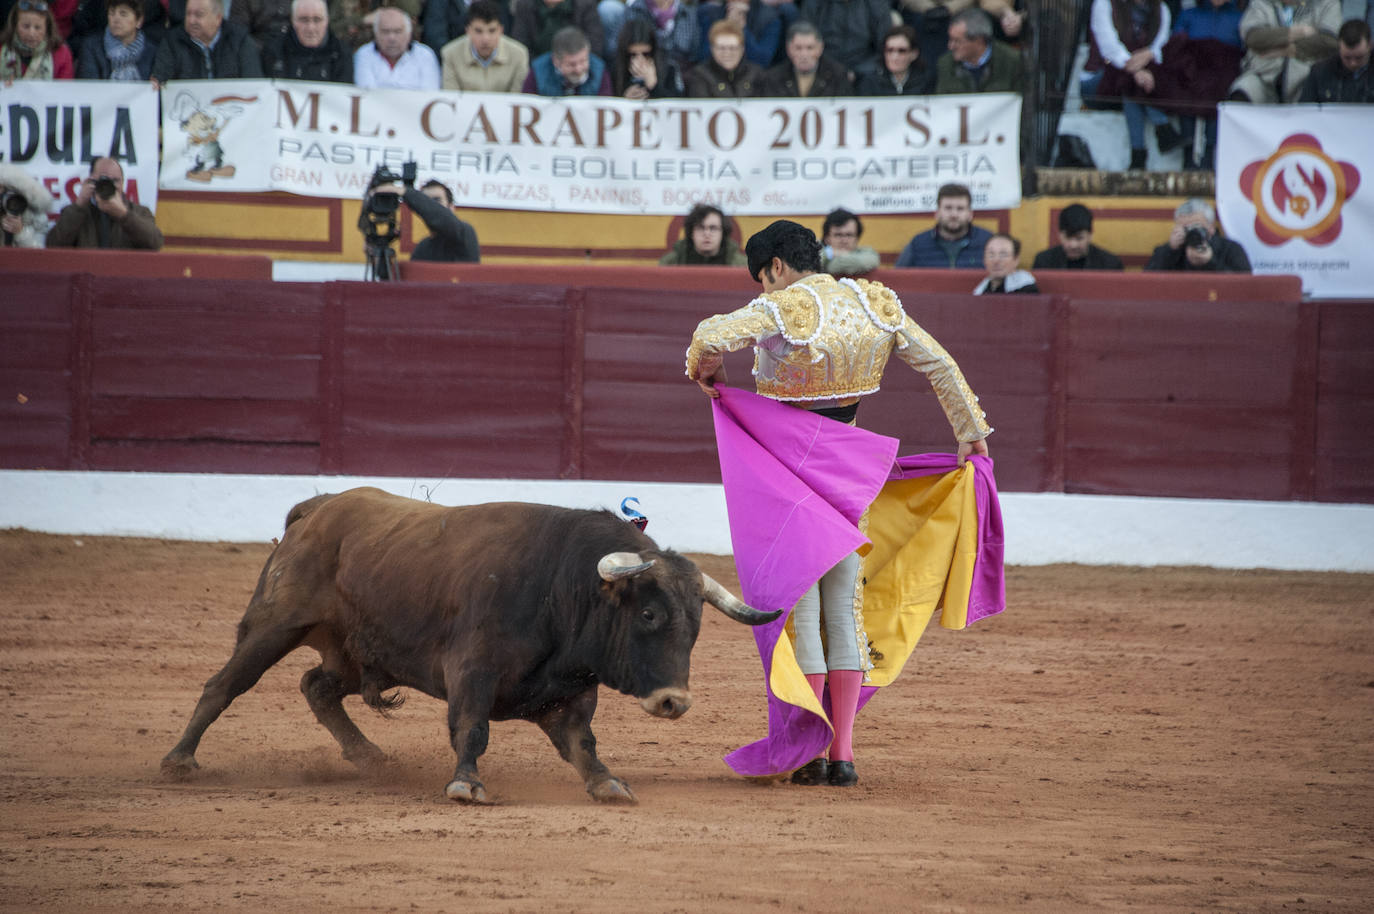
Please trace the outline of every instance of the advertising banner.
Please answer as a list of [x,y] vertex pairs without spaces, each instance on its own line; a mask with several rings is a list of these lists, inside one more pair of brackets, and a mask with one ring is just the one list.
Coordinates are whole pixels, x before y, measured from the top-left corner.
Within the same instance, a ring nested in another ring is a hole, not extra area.
[[109,156],[119,161],[124,170],[127,198],[156,211],[158,180],[158,92],[147,82],[17,80],[0,90],[0,161],[20,167],[47,186],[57,200],[53,212],[74,201],[94,159]]
[[1369,253],[1369,239],[1374,238],[1374,105],[1276,105],[1222,104],[1220,110],[1216,184],[1217,208],[1227,236],[1245,246],[1255,273],[1299,274],[1306,294],[1325,298],[1374,296],[1374,262]]
[[276,190],[319,197],[361,197],[379,165],[399,174],[405,162],[417,162],[420,183],[435,178],[452,188],[456,205],[466,207],[622,214],[679,214],[696,202],[712,202],[734,214],[759,215],[826,211],[842,205],[867,214],[933,211],[938,186],[954,181],[970,186],[976,209],[1012,208],[1020,203],[1019,148],[1020,98],[1009,94],[897,98],[631,101],[611,98],[546,98],[532,95],[361,89],[336,84],[239,80],[177,82],[164,93],[164,189],[248,191]]

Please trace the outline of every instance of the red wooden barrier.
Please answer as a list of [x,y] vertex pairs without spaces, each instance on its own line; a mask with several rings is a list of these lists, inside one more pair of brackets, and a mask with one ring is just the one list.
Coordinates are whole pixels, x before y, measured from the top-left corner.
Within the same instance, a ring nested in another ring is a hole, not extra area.
[[[0,466],[88,469],[707,481],[718,478],[709,408],[681,371],[690,331],[703,316],[740,306],[757,291],[739,269],[558,269],[556,278],[531,268],[512,284],[503,268],[466,268],[459,283],[279,283],[93,276],[89,272],[0,275],[7,295],[0,316]],[[1374,416],[1374,302],[1307,303],[1259,297],[1249,277],[1213,278],[1152,301],[1058,295],[978,297],[903,285],[949,274],[893,270],[894,281],[914,317],[955,353],[998,430],[992,442],[1002,487],[1017,490],[1374,502],[1374,465],[1366,431]],[[924,378],[897,364],[861,412],[861,425],[900,437],[909,452],[951,448],[949,430]],[[738,352],[726,360],[733,383],[749,386],[750,356]],[[645,285],[669,275],[672,287]]]
[[151,277],[174,277],[208,279],[272,279],[272,259],[259,255],[229,255],[185,253],[181,252],[62,248],[47,249],[0,248],[0,275],[13,272],[91,273],[104,276]]

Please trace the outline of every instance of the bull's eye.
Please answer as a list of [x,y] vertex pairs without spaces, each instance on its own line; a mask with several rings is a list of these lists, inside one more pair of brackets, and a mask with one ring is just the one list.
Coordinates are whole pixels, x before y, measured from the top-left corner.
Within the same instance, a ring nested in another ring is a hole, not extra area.
[[641,611],[641,620],[646,623],[651,624],[655,622],[657,618],[656,612],[651,608],[647,608]]

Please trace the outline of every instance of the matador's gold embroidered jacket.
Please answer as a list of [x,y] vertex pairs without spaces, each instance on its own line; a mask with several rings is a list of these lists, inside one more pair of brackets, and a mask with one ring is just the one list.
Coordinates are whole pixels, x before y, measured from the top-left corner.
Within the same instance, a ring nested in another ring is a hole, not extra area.
[[687,353],[686,374],[693,379],[710,375],[721,364],[723,353],[755,346],[754,375],[758,393],[780,401],[848,403],[878,390],[883,369],[892,354],[927,376],[960,443],[982,439],[992,432],[979,403],[954,360],[930,335],[905,314],[896,295],[882,284],[866,280],[836,279],[827,273],[810,274],[784,289],[762,295],[737,311],[708,318],[698,325]]

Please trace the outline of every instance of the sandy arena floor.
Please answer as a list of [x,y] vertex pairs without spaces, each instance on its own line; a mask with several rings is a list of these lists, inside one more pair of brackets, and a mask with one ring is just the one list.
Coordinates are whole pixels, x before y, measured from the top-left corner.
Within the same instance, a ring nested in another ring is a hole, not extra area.
[[[849,790],[748,782],[733,776],[719,757],[765,732],[761,674],[747,630],[709,612],[694,655],[692,711],[675,723],[648,718],[631,698],[603,691],[596,729],[603,759],[638,792],[638,807],[599,807],[533,724],[495,723],[482,777],[501,805],[471,809],[442,798],[452,766],[441,703],[417,694],[388,721],[349,699],[350,713],[395,762],[382,776],[359,775],[309,713],[297,683],[316,655],[303,649],[272,670],[206,733],[198,778],[182,785],[161,781],[157,763],[179,736],[205,680],[223,664],[269,546],[0,533],[0,683],[9,701],[0,713],[0,909],[58,911],[510,911],[609,912],[1104,911],[1367,912],[1374,909],[1374,576],[1067,566],[1010,570],[1008,613],[959,634],[931,628],[904,675],[861,714],[856,739],[860,785]],[[730,560],[698,557],[707,571],[734,588]]]

